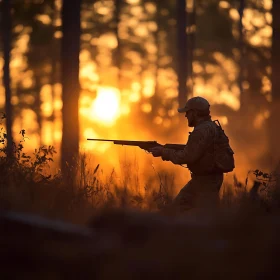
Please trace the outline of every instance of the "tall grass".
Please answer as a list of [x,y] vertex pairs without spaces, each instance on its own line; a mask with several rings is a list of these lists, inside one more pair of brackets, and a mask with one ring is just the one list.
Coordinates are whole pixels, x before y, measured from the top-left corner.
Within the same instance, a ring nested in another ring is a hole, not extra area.
[[[56,152],[52,146],[36,148],[31,156],[24,153],[25,131],[21,131],[22,138],[18,144],[14,143],[14,150],[12,159],[7,157],[6,142],[6,134],[2,127],[0,133],[0,142],[2,146],[0,150],[0,209],[30,212],[53,218],[58,218],[74,222],[83,223],[97,210],[108,207],[119,208],[129,208],[152,211],[159,211],[165,208],[172,200],[175,195],[175,175],[164,171],[156,170],[153,165],[153,175],[146,177],[144,183],[140,178],[137,160],[124,160],[120,162],[121,168],[120,174],[113,168],[110,173],[105,173],[102,167],[97,163],[92,169],[92,159],[85,153],[80,153],[75,169],[69,166],[69,176],[73,176],[72,181],[62,176],[59,169],[54,175],[49,172],[50,165]],[[273,172],[269,174],[257,170],[248,172],[248,176],[253,176],[255,181],[254,186],[249,190],[247,185],[248,177],[243,185],[235,176],[232,185],[224,184],[221,194],[221,201],[220,206],[223,210],[252,208],[265,212],[278,211],[280,204],[280,188],[278,172]]]
[[50,165],[56,152],[53,146],[43,146],[35,149],[32,155],[29,155],[24,152],[24,145],[26,138],[25,131],[21,130],[22,139],[17,143],[13,143],[14,150],[12,159],[7,157],[6,143],[7,139],[3,127],[0,132],[0,142],[2,146],[0,149],[0,209],[13,210],[36,213],[45,216],[53,218],[60,218],[77,222],[84,222],[97,209],[108,207],[124,207],[142,209],[146,209],[154,211],[163,207],[167,202],[171,200],[174,181],[174,176],[154,170],[156,176],[151,176],[147,179],[143,188],[140,185],[139,171],[137,173],[137,160],[133,161],[125,160],[121,162],[121,174],[117,174],[114,168],[109,174],[105,174],[101,166],[97,164],[92,168],[92,159],[85,153],[81,153],[78,159],[75,168],[69,165],[69,171],[66,176],[71,176],[68,178],[62,176],[60,169],[53,175],[50,171]]

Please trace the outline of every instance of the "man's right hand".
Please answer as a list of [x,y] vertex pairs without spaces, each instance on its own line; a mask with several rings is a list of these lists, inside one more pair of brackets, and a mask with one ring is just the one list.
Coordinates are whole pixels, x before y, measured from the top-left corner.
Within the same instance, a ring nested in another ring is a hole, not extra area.
[[157,147],[153,147],[155,148],[148,149],[148,152],[153,153],[151,154],[155,157],[159,157],[162,156],[163,150],[164,148],[161,146]]

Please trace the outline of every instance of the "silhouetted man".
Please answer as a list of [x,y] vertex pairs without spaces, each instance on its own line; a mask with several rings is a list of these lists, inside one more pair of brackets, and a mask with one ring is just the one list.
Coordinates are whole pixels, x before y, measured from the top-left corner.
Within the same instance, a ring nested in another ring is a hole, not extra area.
[[155,157],[161,157],[165,161],[170,161],[175,164],[186,164],[191,173],[191,180],[181,190],[173,202],[171,208],[181,212],[194,208],[200,208],[211,207],[219,201],[219,191],[223,182],[223,173],[231,172],[234,168],[234,163],[233,152],[229,144],[228,136],[226,136],[219,123],[211,120],[210,111],[210,106],[207,100],[201,97],[195,97],[188,100],[184,108],[177,109],[179,113],[184,113],[188,121],[188,126],[195,129],[191,132],[187,143],[184,150],[179,151],[160,147],[156,147],[149,150]]

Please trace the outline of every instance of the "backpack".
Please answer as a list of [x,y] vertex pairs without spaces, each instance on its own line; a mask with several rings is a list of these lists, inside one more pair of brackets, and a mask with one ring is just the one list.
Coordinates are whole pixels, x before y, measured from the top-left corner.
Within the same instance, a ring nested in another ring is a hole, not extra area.
[[214,120],[216,121],[213,121],[215,125],[214,147],[214,161],[215,169],[222,172],[222,173],[226,173],[231,172],[235,168],[234,157],[234,153],[229,144],[229,140],[221,126],[218,120]]

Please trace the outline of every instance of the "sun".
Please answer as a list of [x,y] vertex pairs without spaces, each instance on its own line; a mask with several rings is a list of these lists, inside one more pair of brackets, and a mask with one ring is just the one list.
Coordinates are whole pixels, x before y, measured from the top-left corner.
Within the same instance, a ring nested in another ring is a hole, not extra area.
[[97,92],[97,96],[95,100],[93,102],[90,111],[90,117],[94,120],[102,123],[105,125],[113,125],[120,115],[120,93],[118,89],[117,88],[109,87],[99,87]]

